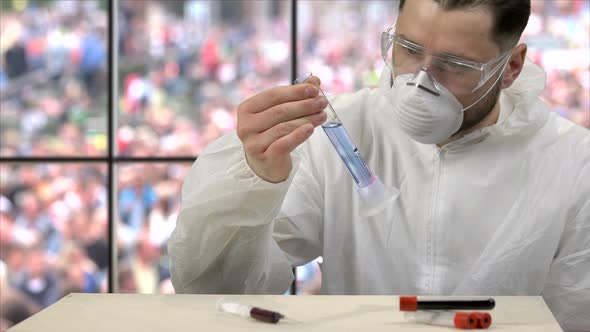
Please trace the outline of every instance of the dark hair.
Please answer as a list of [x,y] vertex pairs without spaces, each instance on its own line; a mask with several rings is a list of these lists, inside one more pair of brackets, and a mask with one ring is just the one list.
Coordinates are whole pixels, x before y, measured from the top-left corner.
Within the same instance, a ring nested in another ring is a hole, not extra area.
[[[493,14],[493,25],[492,38],[500,48],[503,51],[515,46],[526,26],[530,15],[531,7],[530,0],[430,0],[436,2],[443,10],[466,9],[472,9],[483,6],[487,7]],[[400,0],[399,11],[401,12],[406,1]]]

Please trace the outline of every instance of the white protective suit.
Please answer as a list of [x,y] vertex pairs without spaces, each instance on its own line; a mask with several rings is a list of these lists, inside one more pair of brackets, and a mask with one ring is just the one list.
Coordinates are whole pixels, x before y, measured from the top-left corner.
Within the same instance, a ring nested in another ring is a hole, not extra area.
[[[183,186],[182,205],[176,228],[169,242],[172,281],[177,293],[284,293],[293,279],[292,268],[323,256],[321,294],[507,295],[542,295],[562,326],[571,331],[590,331],[590,132],[551,112],[537,97],[544,87],[545,75],[541,69],[527,60],[524,70],[512,86],[501,93],[501,112],[497,124],[474,132],[442,147],[417,143],[404,134],[395,123],[391,108],[377,88],[331,97],[331,103],[370,167],[385,184],[401,189],[400,195],[393,205],[375,217],[359,218],[359,198],[353,180],[325,134],[319,129],[293,153],[294,167],[288,179],[278,184],[268,183],[256,176],[247,165],[241,143],[234,131],[211,144],[196,161]],[[380,88],[388,88],[389,72],[384,72]]]

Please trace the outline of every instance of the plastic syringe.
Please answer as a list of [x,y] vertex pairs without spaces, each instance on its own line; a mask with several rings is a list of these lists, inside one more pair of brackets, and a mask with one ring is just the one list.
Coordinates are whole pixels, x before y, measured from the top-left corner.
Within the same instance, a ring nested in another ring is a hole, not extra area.
[[233,302],[227,302],[222,298],[218,300],[216,307],[220,310],[232,314],[246,318],[252,318],[256,320],[271,323],[278,323],[281,319],[285,318],[285,316],[277,312],[247,305]]
[[[363,200],[364,205],[361,208],[361,214],[368,216],[375,214],[395,200],[399,194],[399,189],[391,187],[386,187],[372,171],[368,166],[342,124],[335,111],[322,89],[318,87],[319,91],[328,102],[325,111],[327,115],[327,119],[322,125],[323,129],[353,178],[357,186],[357,190]],[[295,84],[302,83],[311,77],[311,72],[305,78],[295,80]]]

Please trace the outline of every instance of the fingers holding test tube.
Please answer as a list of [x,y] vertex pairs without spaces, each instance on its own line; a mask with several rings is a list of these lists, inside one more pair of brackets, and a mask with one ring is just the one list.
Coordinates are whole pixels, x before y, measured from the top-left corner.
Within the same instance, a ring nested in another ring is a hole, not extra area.
[[302,76],[302,78],[298,78],[294,83],[297,84],[302,82],[305,83],[309,83],[314,85],[318,87],[320,87],[321,83],[321,81],[318,77],[313,75],[312,73],[308,73],[308,74]]
[[276,87],[262,92],[248,99],[239,105],[237,112],[238,117],[237,134],[243,145],[248,163],[253,171],[260,177],[267,181],[276,183],[284,181],[288,176],[292,168],[292,163],[290,153],[312,135],[313,128],[322,124],[326,117],[323,110],[326,106],[325,97],[320,94],[317,86],[320,82],[317,77],[311,77],[307,83],[292,86]]
[[[311,123],[317,126],[318,116],[324,115],[324,112],[320,112],[327,106],[327,100],[322,96],[316,96],[315,98],[305,99],[307,100],[284,103],[273,107],[264,112],[266,114],[255,114],[254,118],[258,120],[255,124],[255,130],[262,132],[272,130],[281,124],[292,124],[298,126],[308,123]],[[285,136],[284,134],[279,137]]]

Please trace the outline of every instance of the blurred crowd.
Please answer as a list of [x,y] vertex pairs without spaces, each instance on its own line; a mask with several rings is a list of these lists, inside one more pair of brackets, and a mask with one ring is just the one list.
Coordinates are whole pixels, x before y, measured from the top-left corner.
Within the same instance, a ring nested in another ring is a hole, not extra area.
[[547,74],[546,88],[541,97],[550,107],[554,111],[580,125],[590,128],[590,1],[582,0],[537,1],[532,0],[532,14],[522,39],[529,47],[528,56],[545,70]]
[[4,325],[12,325],[72,292],[97,292],[106,290],[108,261],[107,236],[108,221],[106,204],[107,194],[105,186],[105,165],[81,164],[14,165],[2,163],[0,167],[0,262],[0,319]]
[[10,4],[27,6],[21,10],[3,8],[0,21],[0,30],[2,37],[0,41],[0,120],[0,156],[95,155],[105,154],[106,148],[107,77],[106,72],[106,12],[97,7],[98,1],[58,1],[42,6],[26,1],[1,2],[3,6]]
[[[166,1],[120,0],[118,34],[118,126],[115,139],[117,152],[125,156],[194,156],[217,137],[232,130],[236,126],[235,106],[246,98],[268,87],[290,84],[289,2],[248,1],[230,3],[239,14],[233,14],[215,1]],[[0,68],[0,156],[98,156],[106,154],[106,92],[106,13],[98,1],[54,1],[40,7],[22,0],[23,7],[1,11]],[[100,163],[23,165],[1,163],[0,168],[0,331],[73,291],[100,292],[107,291],[107,233],[108,229],[106,165]],[[153,163],[118,165],[116,175],[118,180],[116,204],[118,288],[120,292],[172,293],[165,244],[175,224],[180,202],[181,183],[190,165]],[[397,16],[397,3],[389,1],[347,1],[299,0],[298,46],[299,73],[311,72],[320,77],[326,93],[339,93],[376,85],[384,65],[379,52],[379,35]],[[590,92],[589,53],[590,1],[534,1],[533,13],[522,40],[529,44],[529,57],[547,71],[548,82],[542,97],[555,112],[589,128]],[[298,293],[317,294],[322,281],[317,264],[318,260],[297,269]]]
[[118,212],[117,229],[118,291],[125,293],[142,293],[147,294],[160,293],[165,294],[174,292],[170,279],[169,266],[166,243],[176,224],[176,220],[180,207],[180,194],[183,181],[191,165],[167,164],[152,163],[142,164],[121,165],[118,169],[118,197],[117,206]]
[[[18,165],[3,163],[0,167],[0,241],[0,326],[14,324],[72,292],[105,292],[108,288],[108,220],[106,176],[106,164],[51,163],[42,165]],[[118,167],[118,189],[116,222],[117,280],[119,292],[128,293],[172,293],[166,250],[166,242],[175,225],[180,203],[181,185],[190,165],[148,163],[123,165]]]
[[[165,3],[137,1],[122,1],[120,15],[119,46],[121,83],[119,129],[117,136],[118,151],[123,155],[145,156],[196,155],[213,140],[234,129],[236,124],[235,107],[241,101],[265,88],[288,84],[290,71],[288,38],[289,30],[287,16],[283,14],[273,17],[260,17],[250,21],[246,17],[215,20],[215,25],[210,23],[212,13],[220,8],[222,3],[203,1],[187,1],[182,8],[186,15],[180,16],[172,11],[166,10]],[[261,5],[261,1],[232,2],[240,12],[250,5]]]

